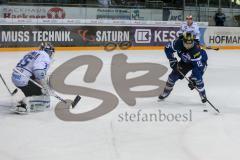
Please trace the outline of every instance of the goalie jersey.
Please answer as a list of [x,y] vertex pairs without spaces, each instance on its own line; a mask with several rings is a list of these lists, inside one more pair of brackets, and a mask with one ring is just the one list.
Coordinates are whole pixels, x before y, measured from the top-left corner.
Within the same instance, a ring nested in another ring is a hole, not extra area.
[[33,51],[24,56],[19,62],[15,68],[23,74],[17,73],[15,70],[12,75],[12,80],[14,84],[18,87],[23,87],[28,85],[29,79],[29,78],[40,81],[44,79],[49,68],[50,62],[51,64],[51,59],[50,57],[45,51],[41,50],[36,50],[38,51]]

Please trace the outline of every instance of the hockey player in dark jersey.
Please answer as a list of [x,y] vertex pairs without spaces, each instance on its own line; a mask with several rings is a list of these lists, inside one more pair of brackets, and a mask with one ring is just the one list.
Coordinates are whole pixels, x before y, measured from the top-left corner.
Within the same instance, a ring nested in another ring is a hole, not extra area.
[[[168,59],[169,59],[170,67],[173,69],[169,76],[165,87],[163,92],[159,97],[160,100],[164,99],[170,95],[171,91],[172,91],[176,81],[180,79],[183,79],[186,74],[190,71],[192,71],[190,78],[189,76],[190,82],[188,85],[191,90],[195,88],[196,87],[199,92],[202,101],[204,104],[207,100],[205,91],[204,86],[203,78],[202,77],[204,72],[207,65],[207,59],[208,59],[206,51],[200,48],[200,46],[194,41],[194,37],[192,33],[186,32],[185,32],[182,39],[178,39],[174,41],[169,43],[165,48],[165,53]],[[177,59],[177,58],[173,55],[176,51],[180,59],[179,63]]]

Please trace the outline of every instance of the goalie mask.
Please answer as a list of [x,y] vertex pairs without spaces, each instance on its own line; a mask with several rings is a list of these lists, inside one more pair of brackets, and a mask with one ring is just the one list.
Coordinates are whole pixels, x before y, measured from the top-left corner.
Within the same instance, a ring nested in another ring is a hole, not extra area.
[[51,43],[43,42],[42,44],[41,42],[40,49],[40,50],[44,50],[52,59],[53,53],[54,55],[55,50],[52,44]]
[[189,32],[185,32],[184,34],[183,32],[183,44],[186,49],[191,49],[194,45],[194,38],[193,34]]

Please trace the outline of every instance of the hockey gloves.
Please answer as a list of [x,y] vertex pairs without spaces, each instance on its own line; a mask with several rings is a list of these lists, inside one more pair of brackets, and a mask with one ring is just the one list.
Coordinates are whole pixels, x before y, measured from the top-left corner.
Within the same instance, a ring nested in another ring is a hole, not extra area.
[[169,60],[170,66],[173,70],[178,71],[178,62],[177,58],[174,58]]
[[191,77],[189,77],[190,82],[188,83],[188,87],[192,90],[196,87],[196,83],[195,79],[194,79]]

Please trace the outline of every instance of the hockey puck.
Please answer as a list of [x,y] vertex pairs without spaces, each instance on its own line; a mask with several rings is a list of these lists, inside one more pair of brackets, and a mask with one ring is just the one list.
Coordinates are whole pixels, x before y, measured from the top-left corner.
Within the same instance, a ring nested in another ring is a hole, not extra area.
[[204,109],[203,112],[208,112],[208,110],[206,109]]

